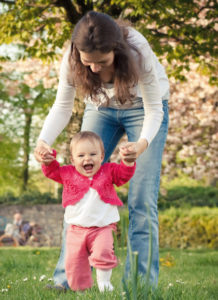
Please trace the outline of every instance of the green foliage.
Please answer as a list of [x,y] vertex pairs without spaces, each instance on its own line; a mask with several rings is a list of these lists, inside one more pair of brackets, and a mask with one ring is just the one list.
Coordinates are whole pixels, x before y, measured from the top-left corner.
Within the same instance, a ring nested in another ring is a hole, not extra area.
[[[195,207],[187,209],[182,208],[178,209],[174,208],[159,212],[159,230],[160,248],[209,248],[218,249],[218,208],[198,207]],[[118,224],[118,239],[117,244],[121,247],[127,245],[127,231],[129,222],[128,217],[128,213],[127,209],[120,209],[120,221]]]
[[[14,181],[15,185],[19,183],[20,165],[18,159],[18,153],[20,146],[17,142],[4,132],[0,131],[0,180],[1,192],[3,192],[5,185],[6,182],[10,182]],[[1,123],[0,126],[1,128]]]
[[160,194],[159,196],[158,205],[159,209],[166,209],[172,207],[177,207],[175,208],[183,207],[204,206],[213,207],[217,207],[218,205],[218,188],[217,188],[210,186],[206,187],[202,186],[195,187],[185,186],[176,186],[167,190],[166,195],[164,195]]
[[[197,206],[201,207],[205,206],[212,207],[218,207],[218,188],[211,186],[204,186],[202,182],[183,176],[180,177],[168,182],[166,178],[167,177],[163,177],[163,181],[161,187],[158,200],[158,208],[161,210],[167,209],[171,207],[179,208],[182,207],[190,207]],[[127,204],[128,194],[128,183],[122,187],[116,188],[117,193],[123,203]]]
[[207,247],[209,248],[218,249],[218,208],[209,208],[205,207],[203,208],[181,209],[177,209],[171,208],[170,210],[160,213],[159,217],[160,237],[160,247],[167,248],[167,247],[178,248],[203,248]]
[[10,7],[9,5],[4,6],[4,12],[0,16],[1,35],[0,40],[0,44],[5,43],[9,44],[13,42],[22,45],[24,52],[23,57],[28,56],[39,58],[43,60],[52,60],[57,53],[57,48],[62,48],[65,41],[69,38],[72,27],[71,27],[70,23],[65,20],[65,15],[64,10],[60,7],[55,6],[55,4],[48,0],[38,1],[36,3],[32,3],[26,0],[20,0],[18,1],[11,1]]
[[[20,111],[25,112],[30,114],[35,112],[39,114],[46,115],[48,111],[48,106],[53,102],[56,92],[55,88],[45,88],[44,84],[43,84],[42,80],[39,80],[38,84],[33,87],[28,84],[28,80],[25,79],[25,75],[32,75],[28,72],[18,72],[14,70],[14,71],[6,73],[7,72],[0,72],[0,88],[1,86],[0,95],[0,99],[2,103],[7,103],[8,105],[5,109],[10,105],[9,109],[13,108],[11,107],[19,109],[16,115],[20,115]],[[9,89],[9,87],[13,87],[13,89]],[[4,115],[1,115],[2,119],[3,119]]]
[[112,1],[119,4],[123,7],[123,15],[134,22],[135,26],[145,35],[153,47],[154,51],[160,56],[165,55],[169,65],[168,74],[178,79],[184,79],[183,70],[189,70],[190,59],[196,61],[201,69],[210,71],[211,80],[214,79],[214,70],[216,65],[217,51],[217,33],[215,27],[217,15],[217,4],[211,0],[201,1],[190,0],[186,1],[182,0],[168,1],[170,0],[156,1],[151,0],[143,1],[132,0],[124,1]]
[[24,192],[21,195],[17,196],[14,193],[10,192],[4,193],[1,195],[0,196],[0,204],[8,205],[19,204],[25,205],[42,204],[52,204],[61,203],[61,199],[60,198],[58,199],[54,198],[51,193],[40,193],[39,191],[33,190],[28,190]]
[[171,180],[168,179],[168,176],[162,176],[161,185],[159,196],[158,205],[159,209],[163,210],[172,207],[178,208],[183,207],[191,207],[195,206],[204,207],[202,206],[214,207],[218,206],[218,187],[214,186],[206,185],[203,180],[199,181],[192,178],[186,174],[180,173],[179,176]]
[[165,56],[169,64],[168,74],[179,79],[184,79],[183,70],[189,70],[189,63],[191,59],[197,62],[201,70],[209,75],[212,84],[216,81],[215,71],[216,67],[217,49],[217,33],[215,27],[217,15],[217,4],[213,1],[208,0],[204,1],[188,0],[170,0],[155,1],[151,0],[141,1],[136,0],[90,1],[71,1],[65,0],[52,2],[48,0],[42,1],[39,0],[33,3],[26,0],[8,2],[0,16],[1,35],[0,40],[0,44],[5,43],[17,43],[23,45],[25,51],[24,56],[28,55],[42,59],[47,60],[53,59],[58,52],[58,49],[63,47],[65,41],[70,39],[71,32],[74,26],[81,17],[88,11],[93,9],[107,13],[115,18],[121,16],[131,21],[147,38],[156,53],[160,56]]
[[54,88],[46,88],[41,80],[33,88],[24,77],[30,73],[13,71],[9,73],[0,72],[0,103],[2,110],[0,118],[0,142],[2,145],[0,163],[0,181],[5,185],[6,182],[14,181],[19,185],[21,190],[25,190],[27,187],[29,176],[29,156],[37,135],[36,128],[36,121],[37,117],[45,116],[48,111],[48,106],[54,99],[56,91]]

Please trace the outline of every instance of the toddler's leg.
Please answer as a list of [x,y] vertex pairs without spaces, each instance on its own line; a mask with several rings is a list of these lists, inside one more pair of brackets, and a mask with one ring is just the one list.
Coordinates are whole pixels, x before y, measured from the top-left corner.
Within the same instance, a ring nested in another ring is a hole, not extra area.
[[87,289],[91,287],[93,283],[90,265],[89,264],[88,256],[89,254],[86,247],[86,230],[78,229],[74,226],[69,226],[67,233],[66,242],[66,251],[65,268],[69,287],[75,291],[83,290]]
[[105,227],[99,228],[91,233],[89,236],[89,247],[91,255],[89,256],[90,265],[96,268],[97,281],[99,289],[102,292],[106,290],[112,291],[113,287],[110,282],[112,272],[112,268],[117,267],[117,259],[114,253],[113,244],[113,237],[112,232],[114,229],[114,224]]
[[113,287],[110,281],[110,280],[112,273],[112,269],[106,270],[100,269],[96,269],[97,281],[98,287],[100,292],[108,291],[112,291],[113,289]]

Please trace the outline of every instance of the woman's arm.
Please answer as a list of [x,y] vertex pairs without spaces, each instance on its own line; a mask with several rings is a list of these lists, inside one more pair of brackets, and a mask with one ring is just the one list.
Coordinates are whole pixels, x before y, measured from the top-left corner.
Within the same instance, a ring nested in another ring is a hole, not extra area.
[[68,123],[72,114],[73,106],[74,102],[75,90],[68,82],[67,78],[69,69],[68,57],[70,48],[65,52],[61,65],[59,83],[57,92],[56,99],[45,121],[37,143],[34,153],[36,160],[41,163],[46,163],[51,160],[51,155],[52,151],[50,146],[52,145],[57,136],[61,133]]
[[163,111],[161,94],[159,81],[158,78],[157,71],[155,66],[154,55],[148,43],[144,42],[146,43],[141,44],[139,49],[142,55],[141,74],[140,72],[139,86],[142,96],[145,114],[143,125],[141,132],[140,139],[146,139],[149,145],[153,139],[156,135],[160,127],[163,117]]
[[[119,149],[129,162],[134,161],[141,153],[145,151],[153,139],[156,135],[160,127],[163,117],[162,99],[162,95],[166,94],[167,87],[169,89],[168,81],[167,77],[164,71],[163,67],[158,61],[150,46],[147,41],[141,33],[130,27],[129,32],[129,36],[128,38],[129,42],[135,46],[141,54],[141,58],[134,52],[135,59],[139,62],[140,60],[140,76],[138,86],[140,90],[142,96],[144,109],[144,120],[140,136],[138,142],[129,142],[125,145]],[[160,81],[165,84],[160,85]]]
[[68,58],[70,49],[69,47],[65,53],[61,64],[60,73],[59,83],[57,92],[56,99],[45,121],[41,132],[38,140],[42,140],[49,145],[52,145],[56,138],[61,133],[68,123],[72,114],[73,107],[75,94],[75,89],[69,84],[67,79],[69,68]]

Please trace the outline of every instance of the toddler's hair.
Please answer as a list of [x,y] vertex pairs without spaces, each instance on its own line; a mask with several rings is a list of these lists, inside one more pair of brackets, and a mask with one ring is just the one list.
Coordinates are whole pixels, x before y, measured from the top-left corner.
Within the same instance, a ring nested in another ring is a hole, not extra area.
[[71,154],[73,150],[73,146],[76,144],[80,141],[89,140],[91,142],[97,141],[100,145],[101,150],[104,155],[104,147],[102,139],[95,133],[90,131],[82,131],[77,133],[76,133],[71,140],[70,145],[70,150]]

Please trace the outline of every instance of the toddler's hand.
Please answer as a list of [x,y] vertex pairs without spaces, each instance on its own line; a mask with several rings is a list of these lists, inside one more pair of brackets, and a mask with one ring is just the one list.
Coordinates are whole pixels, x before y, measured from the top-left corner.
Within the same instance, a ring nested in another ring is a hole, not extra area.
[[42,163],[46,165],[50,164],[54,159],[53,152],[51,148],[48,144],[41,140],[39,140],[35,149],[34,154],[34,155],[36,159],[39,163]]
[[124,145],[123,145],[119,148],[120,152],[120,156],[122,160],[124,163],[125,164],[129,166],[133,166],[135,161],[136,161],[136,151],[134,143],[128,143]]
[[42,165],[43,164],[47,166],[50,165],[51,162],[55,160],[55,157],[53,156],[50,158],[48,158],[42,161]]
[[120,150],[120,155],[122,160],[127,163],[134,163],[136,160],[140,155],[142,153],[145,151],[148,145],[147,141],[144,139],[140,139],[139,141],[135,142],[128,142],[124,145],[121,146],[119,150]]

